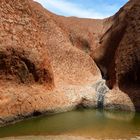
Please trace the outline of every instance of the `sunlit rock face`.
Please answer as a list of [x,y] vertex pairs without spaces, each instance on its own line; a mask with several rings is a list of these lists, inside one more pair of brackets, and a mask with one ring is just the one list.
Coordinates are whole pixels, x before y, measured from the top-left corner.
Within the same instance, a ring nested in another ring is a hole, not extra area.
[[39,22],[35,21],[32,17],[34,16],[33,12],[28,3],[28,1],[0,1],[1,3],[1,7],[0,18],[1,16],[0,25],[0,75],[0,79],[2,80],[20,83],[26,83],[24,84],[35,83],[45,84],[52,87],[53,83],[53,73],[51,67],[47,49],[45,48],[46,44],[46,41],[42,39],[45,37],[45,36],[39,27]]
[[[43,90],[46,90],[46,92],[54,88],[54,81],[52,67],[50,63],[50,60],[46,46],[46,40],[44,39],[46,36],[42,30],[40,25],[38,21],[36,20],[36,16],[30,6],[29,1],[25,0],[24,1],[20,0],[11,1],[5,0],[1,0],[0,3],[0,115],[0,119],[2,123],[6,123],[6,121],[14,120],[23,115],[30,114],[36,111],[37,107],[39,103],[35,98],[39,93],[43,95],[44,94]],[[33,103],[36,102],[36,105]]]
[[89,106],[96,107],[97,106],[94,87],[92,87],[97,81],[102,79],[100,71],[90,56],[81,50],[73,46],[66,31],[57,23],[51,13],[47,11],[41,6],[33,1],[23,0],[18,0],[13,1],[5,0],[1,0],[0,3],[0,123],[3,124],[30,116],[36,116],[46,112],[60,112],[70,110],[74,108],[80,104],[84,104]]
[[90,19],[81,19],[73,17],[68,18],[55,15],[51,13],[38,4],[30,0],[16,0],[12,1],[6,0],[0,0],[0,123],[3,124],[30,116],[35,116],[49,112],[61,112],[73,109],[80,106],[97,108],[98,107],[109,109],[129,110],[134,111],[139,107],[139,73],[139,4],[137,0],[131,1],[115,15],[107,19],[100,20]]
[[73,17],[67,18],[63,17],[59,17],[54,15],[55,19],[59,24],[67,33],[72,44],[74,46],[91,56],[96,63],[100,70],[102,75],[102,78],[106,79],[108,87],[112,90],[107,94],[107,98],[109,97],[116,100],[112,101],[106,101],[105,108],[111,104],[115,104],[109,108],[125,110],[139,110],[139,97],[140,99],[139,90],[140,83],[139,66],[139,49],[140,51],[139,42],[139,26],[140,22],[139,17],[140,6],[138,0],[131,0],[113,16],[109,18],[101,20],[80,19]]

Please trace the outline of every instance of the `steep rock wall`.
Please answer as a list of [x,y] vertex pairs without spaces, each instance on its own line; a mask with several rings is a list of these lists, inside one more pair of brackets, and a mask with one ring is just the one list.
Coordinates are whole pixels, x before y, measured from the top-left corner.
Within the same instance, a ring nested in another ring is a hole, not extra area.
[[98,68],[90,56],[73,46],[70,41],[67,32],[62,28],[59,25],[53,18],[49,12],[45,10],[42,6],[29,0],[18,0],[12,1],[4,0],[0,0],[0,124],[6,124],[16,120],[23,119],[26,117],[39,115],[43,113],[52,112],[60,112],[73,109],[74,108],[81,103],[87,106],[97,106],[94,87],[91,87],[97,82],[95,81],[101,80],[101,76],[100,72]]

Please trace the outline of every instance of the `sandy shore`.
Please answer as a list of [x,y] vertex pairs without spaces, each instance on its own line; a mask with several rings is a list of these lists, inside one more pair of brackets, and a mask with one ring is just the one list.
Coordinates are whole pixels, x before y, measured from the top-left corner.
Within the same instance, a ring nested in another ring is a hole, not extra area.
[[96,140],[93,138],[87,137],[73,136],[69,136],[63,135],[61,136],[28,136],[16,137],[12,137],[0,138],[0,140]]
[[[104,140],[102,139],[96,139],[91,137],[87,137],[73,136],[62,135],[58,136],[28,136],[16,137],[12,137],[0,138],[0,140]],[[126,139],[105,139],[108,140],[140,140],[140,136],[138,136],[138,137]]]

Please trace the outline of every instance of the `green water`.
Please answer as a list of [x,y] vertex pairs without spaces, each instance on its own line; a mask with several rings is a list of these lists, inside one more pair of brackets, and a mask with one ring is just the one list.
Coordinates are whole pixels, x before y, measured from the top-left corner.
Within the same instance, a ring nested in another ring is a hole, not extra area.
[[86,136],[90,136],[96,138],[131,138],[136,136],[140,136],[140,113],[136,113],[136,114],[132,113],[122,112],[113,112],[101,111],[89,109],[82,109],[80,110],[72,111],[70,112],[47,116],[40,117],[27,120],[14,124],[1,128],[0,129],[0,137],[18,136],[33,135],[65,135]]

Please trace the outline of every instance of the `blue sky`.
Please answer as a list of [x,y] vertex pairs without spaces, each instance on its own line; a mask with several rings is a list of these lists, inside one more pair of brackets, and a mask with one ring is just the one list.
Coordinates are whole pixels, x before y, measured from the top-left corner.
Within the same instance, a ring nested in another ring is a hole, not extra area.
[[33,0],[40,3],[46,8],[50,11],[59,15],[68,16],[73,16],[85,18],[100,18],[100,19],[108,17],[116,13],[128,0]]

